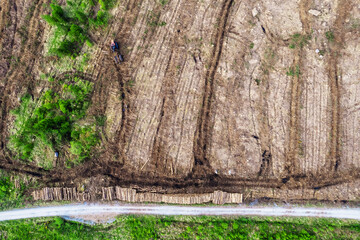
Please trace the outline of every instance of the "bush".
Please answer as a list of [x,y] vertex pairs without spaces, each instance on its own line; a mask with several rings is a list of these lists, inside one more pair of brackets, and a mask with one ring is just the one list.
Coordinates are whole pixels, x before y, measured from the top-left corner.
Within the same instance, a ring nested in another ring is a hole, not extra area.
[[105,0],[99,0],[100,9],[105,10],[107,10],[108,6],[107,5],[107,1]]
[[100,9],[97,13],[95,18],[93,17],[93,9],[91,9],[96,3],[92,0],[83,0],[71,1],[67,0],[67,6],[62,7],[56,4],[50,4],[51,10],[52,10],[50,15],[43,15],[42,18],[50,25],[56,28],[55,31],[56,36],[53,36],[50,44],[49,53],[61,57],[69,56],[74,58],[78,56],[85,41],[89,47],[92,46],[88,36],[88,32],[91,27],[99,28],[107,25],[109,18],[108,10],[113,6],[114,1],[108,0],[99,0]]
[[53,16],[47,15],[42,15],[42,17],[46,22],[52,26],[58,26],[58,24],[57,20],[52,17]]
[[78,126],[72,131],[71,135],[73,140],[70,143],[71,147],[70,149],[71,153],[77,156],[76,160],[71,161],[77,164],[82,162],[82,161],[90,156],[90,154],[91,148],[95,146],[99,141],[99,140],[96,134],[94,127],[89,126],[85,127],[80,127]]
[[70,142],[72,147],[70,151],[76,156],[75,162],[80,162],[89,156],[91,148],[97,144],[98,140],[94,127],[81,127],[76,123],[86,116],[86,112],[90,104],[89,97],[93,86],[88,82],[75,77],[66,80],[67,83],[63,84],[63,89],[61,94],[48,90],[36,101],[32,100],[31,96],[28,94],[21,98],[21,105],[11,112],[16,118],[12,135],[9,142],[10,149],[22,160],[32,161],[34,158],[41,159],[45,157],[34,151],[35,147],[39,145],[48,147],[51,152],[55,149],[60,149],[62,145]]
[[59,23],[66,24],[68,21],[62,8],[62,7],[56,4],[50,4],[52,10],[52,14],[51,12],[53,19],[54,19]]
[[76,55],[77,57],[80,51],[80,50],[77,43],[67,40],[65,40],[61,42],[59,47],[51,49],[50,52],[51,53],[60,57],[71,56],[75,57]]
[[82,12],[78,10],[75,12],[75,15],[78,21],[82,24],[87,24],[88,22],[88,17]]
[[91,21],[91,25],[95,27],[96,28],[103,27],[101,26],[106,26],[108,22],[109,17],[107,12],[103,11],[104,10],[99,10],[95,19]]

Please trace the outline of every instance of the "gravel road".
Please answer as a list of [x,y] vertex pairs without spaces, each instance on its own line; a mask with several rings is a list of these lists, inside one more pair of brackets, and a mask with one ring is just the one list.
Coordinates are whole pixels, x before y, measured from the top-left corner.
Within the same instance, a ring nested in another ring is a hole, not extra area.
[[41,217],[64,216],[74,216],[78,217],[83,216],[99,216],[119,214],[141,214],[164,215],[218,215],[225,216],[234,215],[241,216],[245,215],[260,216],[291,216],[298,217],[302,216],[307,217],[321,217],[332,218],[353,219],[360,220],[360,208],[318,208],[276,207],[210,207],[178,206],[146,205],[116,205],[94,204],[73,204],[69,205],[20,209],[0,212],[0,221],[29,218]]

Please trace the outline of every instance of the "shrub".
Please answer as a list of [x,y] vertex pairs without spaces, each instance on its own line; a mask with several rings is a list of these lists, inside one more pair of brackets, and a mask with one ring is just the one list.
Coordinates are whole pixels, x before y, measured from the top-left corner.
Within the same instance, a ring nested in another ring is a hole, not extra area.
[[82,12],[78,10],[75,12],[75,15],[78,21],[82,24],[87,24],[88,22],[88,17]]
[[88,36],[88,31],[92,26],[96,28],[103,27],[107,25],[109,18],[108,10],[114,5],[114,0],[99,0],[100,9],[97,13],[95,18],[93,17],[93,9],[90,8],[96,5],[94,0],[83,0],[71,1],[67,0],[67,6],[63,7],[57,4],[50,4],[51,10],[51,15],[43,15],[42,18],[50,25],[56,28],[54,34],[55,35],[50,42],[49,53],[61,57],[69,56],[70,57],[77,57],[84,43],[86,42],[88,46],[92,46]]
[[53,19],[54,19],[59,23],[61,23],[66,24],[68,20],[67,19],[63,10],[60,5],[54,4],[50,4],[51,10],[52,8],[52,14],[51,12]]
[[58,24],[57,20],[52,17],[53,16],[47,15],[42,15],[42,17],[46,22],[52,26],[58,26]]
[[107,1],[105,0],[99,0],[100,9],[105,10],[107,10],[108,5],[107,7]]
[[34,158],[41,159],[45,158],[34,150],[39,144],[52,150],[61,148],[62,145],[70,142],[72,146],[70,150],[77,157],[74,161],[78,163],[82,161],[89,156],[91,148],[97,144],[98,140],[94,127],[83,127],[78,125],[77,122],[86,116],[86,112],[90,104],[89,97],[92,87],[91,83],[82,80],[76,77],[65,80],[67,83],[63,84],[63,89],[61,94],[55,92],[51,90],[46,91],[39,99],[34,101],[30,95],[28,94],[21,98],[21,102],[20,106],[11,112],[16,118],[13,131],[9,141],[10,149],[22,160],[32,161]]
[[89,126],[85,127],[81,127],[77,126],[71,133],[72,139],[73,139],[70,143],[71,147],[70,149],[71,153],[77,156],[77,159],[70,161],[76,164],[81,163],[84,159],[89,157],[90,156],[90,152],[93,146],[97,144],[99,140],[96,134],[94,127]]
[[76,42],[71,41],[67,40],[65,40],[61,42],[59,47],[51,49],[51,53],[52,53],[60,57],[71,56],[78,56],[80,50]]
[[108,21],[109,17],[106,11],[102,10],[99,10],[95,19],[91,21],[91,25],[92,25],[97,28],[102,26],[106,26]]

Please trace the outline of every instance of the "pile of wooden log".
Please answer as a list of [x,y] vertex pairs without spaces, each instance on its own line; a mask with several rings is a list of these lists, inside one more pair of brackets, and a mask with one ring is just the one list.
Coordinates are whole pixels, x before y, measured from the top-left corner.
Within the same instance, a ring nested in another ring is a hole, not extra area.
[[[212,193],[198,194],[172,194],[146,193],[137,193],[136,190],[128,188],[122,188],[117,186],[115,187],[102,187],[101,189],[103,201],[113,201],[115,200],[127,202],[154,202],[161,203],[184,204],[194,204],[209,203],[211,202],[215,204],[236,203],[242,203],[242,194],[236,193],[228,193],[220,191],[216,191]],[[94,194],[78,192],[76,188],[46,188],[32,192],[32,195],[35,200],[54,201],[53,200],[82,201],[96,200]]]
[[87,193],[80,192],[75,188],[42,188],[44,189],[34,191],[32,194],[34,200],[53,201],[58,201],[62,200],[67,201],[86,201],[95,200],[93,196],[91,194]]

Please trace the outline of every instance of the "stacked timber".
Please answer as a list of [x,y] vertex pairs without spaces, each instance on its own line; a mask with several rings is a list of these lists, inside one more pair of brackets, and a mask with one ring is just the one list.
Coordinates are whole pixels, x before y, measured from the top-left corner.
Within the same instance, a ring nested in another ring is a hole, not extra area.
[[86,193],[78,192],[76,188],[42,188],[44,189],[34,191],[32,194],[34,200],[53,201],[62,201],[60,200],[67,201],[86,201],[93,200],[93,197],[88,193]]
[[[115,186],[116,192],[116,196],[117,200],[123,201],[134,202],[136,201],[136,190],[129,188],[121,188],[117,186],[116,188]],[[104,200],[106,199],[104,198],[103,198]]]
[[[137,193],[136,190],[129,188],[122,188],[118,186],[114,187],[101,187],[102,196],[102,200],[107,201],[113,201],[115,200],[127,202],[150,202],[180,204],[198,204],[211,202],[215,204],[236,203],[242,203],[242,194],[236,193],[228,193],[220,191],[215,191],[214,193],[198,194],[163,194],[147,192],[145,193]],[[43,189],[34,191],[32,194],[34,200],[53,201],[58,201],[62,200],[69,201],[83,201],[96,200],[94,194],[80,192],[75,188],[43,188]]]
[[178,204],[198,204],[212,202],[216,204],[235,203],[242,203],[242,194],[236,193],[228,193],[220,191],[215,191],[214,193],[200,194],[171,194],[145,193],[136,193],[136,190],[128,188],[121,188],[117,186],[115,189],[112,187],[102,188],[102,200],[107,201],[117,200],[121,201],[130,202],[158,202]]

